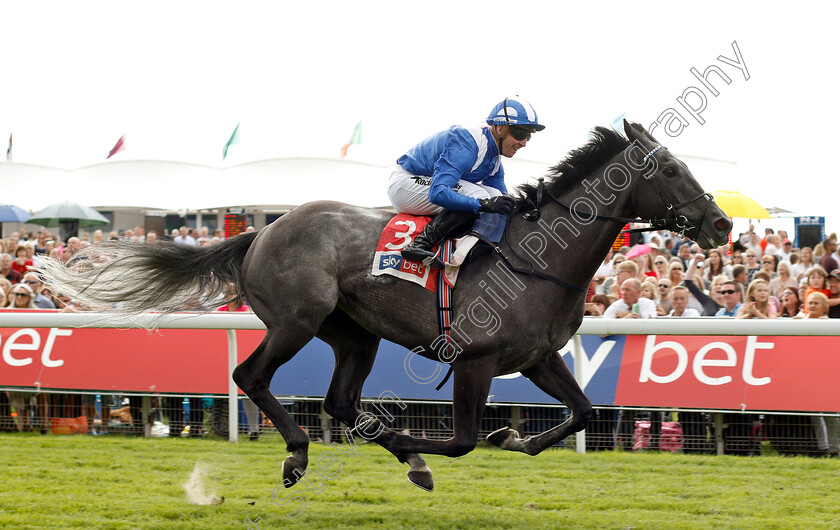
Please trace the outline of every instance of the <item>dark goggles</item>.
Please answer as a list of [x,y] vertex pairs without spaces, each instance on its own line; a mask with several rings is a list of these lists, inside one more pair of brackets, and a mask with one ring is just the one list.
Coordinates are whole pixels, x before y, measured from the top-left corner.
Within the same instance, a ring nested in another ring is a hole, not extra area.
[[526,128],[520,126],[513,125],[509,126],[510,132],[514,139],[518,141],[530,140],[532,131]]

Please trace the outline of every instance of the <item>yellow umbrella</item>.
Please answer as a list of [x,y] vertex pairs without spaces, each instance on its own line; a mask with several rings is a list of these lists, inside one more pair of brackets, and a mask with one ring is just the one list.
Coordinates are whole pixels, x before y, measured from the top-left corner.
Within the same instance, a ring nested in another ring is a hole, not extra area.
[[735,217],[751,219],[770,219],[771,217],[765,208],[764,208],[752,198],[737,191],[716,191],[713,195],[718,206],[730,217]]

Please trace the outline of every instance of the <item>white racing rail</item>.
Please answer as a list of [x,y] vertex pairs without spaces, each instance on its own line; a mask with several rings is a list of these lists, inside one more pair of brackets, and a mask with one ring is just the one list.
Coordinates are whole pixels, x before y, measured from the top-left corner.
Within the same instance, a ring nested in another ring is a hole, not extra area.
[[104,314],[90,312],[68,313],[31,313],[1,312],[0,317],[0,327],[15,328],[106,328],[126,329],[131,328],[186,329],[213,329],[226,330],[228,339],[228,396],[229,412],[228,417],[229,441],[238,442],[238,397],[237,388],[232,378],[232,373],[238,362],[238,355],[235,330],[266,330],[265,325],[252,313],[179,313],[167,315],[143,315],[133,318],[131,322],[122,322],[118,324],[108,324],[103,322]]
[[[574,362],[576,374],[582,374],[581,365],[584,353],[580,340],[580,335],[694,335],[717,336],[840,336],[840,320],[811,319],[801,320],[784,319],[764,320],[745,319],[741,320],[703,317],[699,318],[662,318],[646,320],[632,319],[604,319],[600,317],[585,317],[574,339]],[[229,429],[229,441],[238,442],[238,392],[231,376],[237,364],[237,348],[235,330],[255,330],[266,329],[265,325],[253,314],[231,313],[179,313],[161,316],[151,314],[135,317],[130,323],[108,324],[102,322],[105,315],[90,312],[70,313],[32,313],[2,312],[0,316],[0,327],[17,328],[102,328],[216,329],[226,330],[228,335]],[[582,430],[577,435],[577,446],[580,451],[585,450],[585,434]]]

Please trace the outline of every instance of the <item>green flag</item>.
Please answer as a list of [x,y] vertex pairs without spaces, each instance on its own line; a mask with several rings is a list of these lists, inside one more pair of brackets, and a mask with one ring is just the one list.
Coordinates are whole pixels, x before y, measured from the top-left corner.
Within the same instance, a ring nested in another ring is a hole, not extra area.
[[356,125],[350,139],[341,149],[340,155],[342,158],[346,157],[347,151],[350,145],[356,144],[360,144],[362,138],[361,134],[362,128],[362,124],[361,119]]
[[238,123],[230,138],[225,145],[223,151],[223,160],[225,159],[228,151],[228,149],[231,145],[240,143],[239,123]]

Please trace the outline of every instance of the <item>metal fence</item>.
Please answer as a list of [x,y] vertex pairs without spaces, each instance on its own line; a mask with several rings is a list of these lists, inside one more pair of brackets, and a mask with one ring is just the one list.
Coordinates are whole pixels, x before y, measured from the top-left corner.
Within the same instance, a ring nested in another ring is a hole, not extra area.
[[[751,455],[770,454],[824,456],[828,453],[827,439],[833,426],[840,426],[840,414],[791,414],[596,407],[584,436],[586,450],[669,451],[685,453]],[[0,391],[0,431],[10,432],[24,430],[46,433],[210,438],[229,437],[229,409],[227,396],[69,393],[10,391]],[[446,439],[452,435],[451,404],[444,402],[408,402],[375,405],[368,401],[364,407],[397,432],[432,439]],[[536,435],[564,421],[568,415],[566,407],[488,404],[480,425],[480,439],[498,428],[513,427],[524,436]],[[315,442],[341,442],[344,427],[324,412],[319,398],[278,398],[292,417]],[[238,434],[254,439],[267,436],[279,438],[279,434],[269,420],[246,399],[239,399],[237,415]],[[571,437],[559,443],[559,447],[578,449],[579,438]]]

